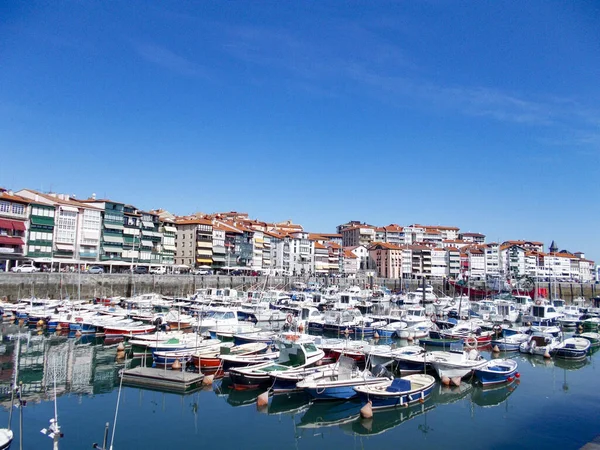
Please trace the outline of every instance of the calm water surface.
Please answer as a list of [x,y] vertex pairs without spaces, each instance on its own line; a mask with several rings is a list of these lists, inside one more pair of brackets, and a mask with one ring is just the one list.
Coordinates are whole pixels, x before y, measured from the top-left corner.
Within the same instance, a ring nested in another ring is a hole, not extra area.
[[[521,378],[518,383],[496,389],[484,389],[467,382],[456,388],[436,388],[434,395],[423,404],[401,409],[375,412],[373,420],[364,420],[359,417],[360,404],[351,402],[318,403],[310,404],[299,394],[272,398],[269,408],[257,410],[256,398],[261,391],[233,391],[225,379],[195,393],[180,395],[127,387],[122,388],[113,449],[143,448],[148,449],[213,447],[227,449],[297,448],[301,449],[372,448],[466,449],[501,449],[512,448],[577,449],[600,434],[600,383],[596,355],[576,364],[545,360],[515,353],[510,355],[518,361]],[[101,341],[63,337],[33,336],[21,339],[22,353],[19,363],[20,378],[28,405],[23,409],[24,449],[52,449],[52,441],[40,433],[53,415],[54,378],[56,373],[59,421],[66,436],[60,442],[61,449],[82,449],[102,440],[105,422],[113,423],[118,391],[118,367],[115,363],[115,346],[105,346]],[[0,414],[1,424],[7,423],[10,381],[14,375],[15,339],[11,340],[11,330],[4,327],[0,358],[1,362],[0,385],[4,409]],[[12,449],[19,449],[19,412],[15,409],[11,425],[17,434]]]

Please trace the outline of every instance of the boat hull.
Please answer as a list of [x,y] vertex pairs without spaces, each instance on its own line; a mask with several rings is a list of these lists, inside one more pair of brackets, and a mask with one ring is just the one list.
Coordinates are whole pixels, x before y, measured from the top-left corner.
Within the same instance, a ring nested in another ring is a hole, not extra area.
[[424,401],[430,396],[435,384],[433,384],[424,389],[406,393],[400,393],[396,396],[384,395],[380,395],[372,392],[366,393],[358,391],[358,396],[362,402],[366,402],[370,400],[372,403],[372,409],[383,409],[408,406],[412,404]]

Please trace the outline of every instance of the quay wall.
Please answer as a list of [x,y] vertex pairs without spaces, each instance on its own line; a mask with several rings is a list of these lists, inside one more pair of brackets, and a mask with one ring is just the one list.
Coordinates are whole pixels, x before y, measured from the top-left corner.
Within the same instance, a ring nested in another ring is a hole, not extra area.
[[[232,288],[240,290],[282,289],[292,288],[294,282],[306,282],[310,280],[316,280],[322,285],[338,284],[342,287],[353,286],[365,287],[371,284],[395,289],[414,290],[419,286],[419,280],[408,280],[373,278],[339,279],[295,277],[253,277],[245,276],[157,275],[105,274],[47,273],[20,274],[16,273],[0,273],[0,297],[12,301],[21,298],[29,298],[33,296],[40,298],[77,298],[88,299],[100,297],[122,296],[126,297],[143,293],[156,292],[166,296],[184,296],[194,293],[196,289],[211,287],[216,288]],[[558,296],[568,301],[580,296],[589,298],[600,295],[600,286],[592,284],[563,283],[553,288]],[[433,280],[431,283],[436,293],[453,294],[453,287],[442,280]],[[540,287],[549,287],[542,283]]]

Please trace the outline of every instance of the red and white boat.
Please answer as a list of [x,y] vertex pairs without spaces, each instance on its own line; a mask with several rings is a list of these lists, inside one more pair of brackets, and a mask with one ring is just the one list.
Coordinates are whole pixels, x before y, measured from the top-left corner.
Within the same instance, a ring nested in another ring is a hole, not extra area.
[[269,345],[265,343],[256,342],[254,343],[249,343],[236,346],[228,345],[226,345],[231,343],[224,343],[218,351],[208,352],[197,352],[191,356],[191,360],[194,366],[202,372],[211,371],[215,371],[222,367],[222,362],[221,357],[225,355],[236,356],[242,356],[255,355],[264,352]]
[[113,337],[120,336],[129,336],[149,333],[156,330],[156,325],[149,325],[144,324],[140,325],[104,325],[104,332],[107,337],[109,336]]

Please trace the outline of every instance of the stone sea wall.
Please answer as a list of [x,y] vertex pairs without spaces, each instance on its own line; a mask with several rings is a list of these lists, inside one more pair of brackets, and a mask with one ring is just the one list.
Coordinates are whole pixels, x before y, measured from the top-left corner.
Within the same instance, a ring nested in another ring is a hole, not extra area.
[[[136,294],[154,292],[167,296],[185,296],[193,293],[197,289],[206,287],[262,290],[270,288],[277,289],[288,289],[293,287],[295,282],[307,282],[309,278],[295,277],[254,277],[232,276],[169,275],[93,274],[61,273],[36,273],[32,274],[0,273],[0,297],[12,301],[21,298],[29,298],[33,296],[40,298],[76,298],[89,299],[99,297],[121,296],[128,297]],[[388,287],[393,290],[404,288],[404,290],[415,290],[419,284],[419,280],[401,281],[397,279],[362,278],[356,279],[344,279],[312,278],[322,285],[339,284],[341,287],[355,285],[363,288],[371,284]],[[576,297],[583,296],[589,298],[600,295],[600,286],[592,284],[563,283],[551,288],[556,291],[556,295],[568,301]],[[434,280],[432,284],[436,293],[453,294],[453,288],[449,284]],[[546,288],[550,287],[546,283],[539,286]]]

